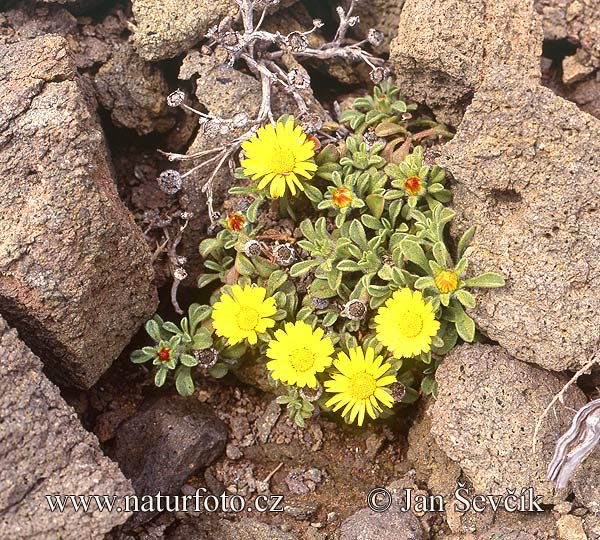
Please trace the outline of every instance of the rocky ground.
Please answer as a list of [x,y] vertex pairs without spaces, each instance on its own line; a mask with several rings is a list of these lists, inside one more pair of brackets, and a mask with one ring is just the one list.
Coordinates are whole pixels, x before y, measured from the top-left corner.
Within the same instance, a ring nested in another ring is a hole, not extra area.
[[[600,323],[598,198],[600,193],[600,6],[599,0],[365,0],[356,8],[363,22],[353,30],[361,40],[370,26],[384,30],[386,38],[376,51],[389,59],[401,91],[457,130],[452,141],[429,150],[428,155],[451,173],[458,232],[473,224],[479,229],[468,255],[474,272],[497,268],[508,280],[505,288],[480,294],[472,316],[488,341],[456,348],[438,370],[439,400],[423,401],[388,420],[353,429],[322,414],[300,431],[251,375],[201,380],[193,397],[181,399],[172,388],[156,389],[144,369],[129,362],[130,351],[146,343],[138,328],[156,311],[171,318],[172,242],[183,222],[190,221],[177,249],[188,261],[179,296],[182,305],[202,300],[193,282],[202,269],[197,247],[209,227],[203,194],[191,176],[175,196],[160,190],[155,178],[170,164],[157,149],[185,154],[204,149],[218,140],[199,133],[196,116],[168,107],[164,98],[177,87],[186,91],[196,108],[228,116],[260,108],[260,83],[246,73],[224,68],[220,58],[204,54],[201,41],[211,26],[236,10],[235,0],[80,0],[0,1],[0,192],[5,207],[0,224],[0,538],[95,538],[108,540],[293,539],[463,540],[600,538],[600,460],[592,454],[564,492],[556,493],[545,474],[557,438],[568,428],[574,411],[596,395],[597,370],[579,380],[541,426],[535,454],[531,446],[537,419],[571,374],[597,353]],[[285,512],[247,515],[190,513],[50,513],[44,505],[44,494],[192,493],[198,488],[253,499],[262,494],[284,495]],[[370,87],[367,70],[332,61],[310,65],[314,86],[313,106],[328,108]],[[452,507],[458,480],[472,493],[504,495],[507,488],[533,488],[542,498],[544,513],[456,512]],[[288,0],[271,8],[264,27],[284,33],[311,25],[313,17],[325,20],[325,28],[310,39],[321,43],[328,38],[327,25],[335,26],[335,2],[327,0]],[[404,488],[446,497],[446,512],[401,512]],[[381,515],[366,508],[366,494],[375,486],[386,486],[395,495],[391,509]],[[217,205],[224,203],[229,170],[218,176]],[[286,96],[274,96],[278,113],[289,107]]]

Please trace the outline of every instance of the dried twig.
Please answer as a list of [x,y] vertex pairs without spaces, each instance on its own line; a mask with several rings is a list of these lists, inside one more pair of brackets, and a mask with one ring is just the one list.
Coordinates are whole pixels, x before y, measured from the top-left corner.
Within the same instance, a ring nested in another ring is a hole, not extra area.
[[535,455],[536,450],[538,433],[544,419],[552,408],[558,401],[563,402],[564,396],[569,388],[587,371],[596,363],[598,362],[598,356],[594,354],[594,357],[581,368],[563,387],[560,392],[556,394],[537,421],[534,431],[532,447],[532,450]]
[[578,465],[583,462],[596,446],[600,440],[600,398],[588,403],[577,412],[572,421],[570,428],[557,442],[553,458],[549,465],[547,474],[549,480],[555,482],[558,490],[565,488],[571,476]]

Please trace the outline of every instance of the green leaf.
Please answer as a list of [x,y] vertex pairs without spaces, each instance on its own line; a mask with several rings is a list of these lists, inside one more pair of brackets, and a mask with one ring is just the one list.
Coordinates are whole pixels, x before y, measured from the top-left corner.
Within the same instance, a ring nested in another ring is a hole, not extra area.
[[213,238],[209,238],[202,241],[199,246],[199,252],[202,257],[205,258],[212,253],[216,251],[222,247],[221,241],[217,239]]
[[163,386],[166,380],[168,370],[162,367],[157,370],[157,371],[155,375],[155,381],[154,381],[156,386],[159,387]]
[[212,312],[211,306],[194,303],[190,306],[188,311],[190,324],[190,329],[192,333],[196,330],[197,326],[202,322],[206,320],[211,316]]
[[226,363],[218,362],[208,370],[209,375],[217,379],[225,377],[229,371],[229,367]]
[[219,279],[219,275],[217,274],[209,273],[211,274],[204,274],[200,275],[197,281],[197,286],[201,289],[210,283],[214,281]]
[[436,261],[441,267],[446,268],[448,265],[448,252],[443,242],[439,241],[434,244],[433,249],[433,254]]
[[322,149],[316,157],[315,161],[317,165],[321,166],[327,163],[338,163],[340,156],[340,154],[335,144],[330,143]]
[[315,186],[307,182],[303,182],[302,184],[304,188],[304,192],[309,200],[313,202],[318,203],[323,199],[323,195],[321,191]]
[[212,337],[210,331],[206,328],[199,328],[193,337],[192,348],[194,350],[201,350],[206,349],[212,346],[213,342]]
[[425,277],[421,277],[415,281],[414,285],[415,289],[424,289],[428,287],[435,287],[435,282],[433,278],[429,276],[423,276]]
[[405,257],[410,261],[414,263],[422,269],[427,273],[429,272],[429,266],[428,261],[422,248],[418,243],[411,240],[406,239],[400,242],[401,249]]
[[256,270],[260,277],[264,278],[268,278],[273,272],[279,268],[277,265],[271,262],[265,258],[261,256],[253,257],[252,262]]
[[433,394],[437,389],[437,383],[434,377],[430,375],[424,377],[421,383],[421,390],[424,395],[429,395]]
[[242,357],[246,352],[247,348],[244,342],[241,342],[223,349],[220,354],[223,358],[230,359],[238,359]]
[[355,262],[350,260],[343,260],[338,263],[336,267],[339,270],[343,272],[351,272],[358,271],[360,270],[360,266]]
[[238,271],[240,275],[250,276],[255,273],[255,268],[251,261],[245,255],[240,252],[236,254],[235,266]]
[[176,325],[172,322],[168,321],[162,325],[164,331],[174,334],[178,334],[181,333],[181,329]]
[[475,324],[473,320],[464,312],[464,310],[460,304],[455,304],[455,323],[456,329],[460,337],[466,342],[472,342],[474,338],[475,334]]
[[280,270],[276,270],[270,275],[268,279],[266,288],[267,292],[267,296],[272,296],[287,280],[287,275],[284,271]]
[[247,220],[251,223],[255,223],[257,221],[258,213],[259,208],[264,201],[264,197],[260,197],[255,199],[249,207],[246,213]]
[[384,210],[385,200],[383,195],[375,194],[370,194],[364,199],[373,216],[379,219],[382,215]]
[[190,373],[190,369],[184,365],[179,367],[176,374],[176,388],[178,392],[181,396],[187,397],[192,395],[194,391],[194,383]]
[[461,259],[463,256],[465,251],[474,235],[476,231],[476,227],[472,226],[462,235],[459,241],[457,249],[457,259]]
[[198,361],[195,357],[195,356],[185,353],[180,356],[180,361],[182,365],[189,367],[194,367],[198,365]]
[[359,247],[365,251],[369,249],[368,243],[364,229],[362,225],[358,220],[354,219],[350,224],[349,229],[349,234],[352,239]]
[[329,285],[327,280],[323,279],[314,279],[310,287],[310,290],[312,295],[318,298],[330,298],[337,295],[336,291],[332,289]]
[[337,312],[328,312],[323,318],[322,325],[325,327],[329,327],[333,325],[337,321],[339,317],[339,313]]
[[149,360],[154,357],[155,351],[153,348],[153,354],[149,355],[145,352],[142,350],[136,350],[132,352],[130,356],[130,360],[134,363],[139,364],[147,362]]
[[494,288],[501,287],[505,285],[505,280],[500,274],[492,272],[488,272],[470,279],[465,282],[465,286],[469,287],[473,287]]
[[154,341],[159,342],[161,341],[161,335],[160,328],[158,324],[155,320],[151,319],[145,323],[145,329],[148,334]]
[[378,230],[382,228],[382,224],[380,220],[368,214],[363,214],[361,217],[361,221],[365,227],[366,227],[373,230]]
[[473,295],[469,292],[463,289],[460,289],[455,292],[455,296],[462,305],[468,308],[474,308],[476,305],[476,301]]
[[293,277],[298,277],[307,273],[313,268],[319,266],[320,262],[316,260],[303,260],[305,261],[300,261],[294,264],[290,269],[290,275]]

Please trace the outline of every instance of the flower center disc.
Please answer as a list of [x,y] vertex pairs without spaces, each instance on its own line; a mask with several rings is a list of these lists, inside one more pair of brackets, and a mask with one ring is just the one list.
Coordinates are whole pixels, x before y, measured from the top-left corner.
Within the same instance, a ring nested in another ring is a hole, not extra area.
[[245,307],[239,312],[237,320],[239,328],[245,331],[254,330],[258,324],[260,318],[258,311],[249,307]]
[[373,395],[377,387],[375,379],[372,375],[365,373],[359,373],[353,377],[351,381],[350,392],[355,399],[366,399]]
[[296,159],[294,154],[291,150],[287,149],[275,148],[271,158],[270,166],[271,172],[278,174],[290,174],[293,170],[296,164]]
[[411,312],[407,312],[398,321],[398,329],[400,333],[405,337],[409,338],[413,338],[417,336],[422,331],[423,327],[423,321],[420,315]]
[[314,364],[315,360],[314,355],[311,351],[305,348],[300,348],[292,351],[290,355],[290,361],[294,369],[299,372],[304,372],[312,368]]

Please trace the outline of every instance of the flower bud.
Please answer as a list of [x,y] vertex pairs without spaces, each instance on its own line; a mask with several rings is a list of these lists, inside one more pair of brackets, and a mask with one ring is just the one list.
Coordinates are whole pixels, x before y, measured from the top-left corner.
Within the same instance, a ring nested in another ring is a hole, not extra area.
[[319,310],[326,309],[329,305],[329,299],[325,298],[312,297],[312,303],[315,309]]

